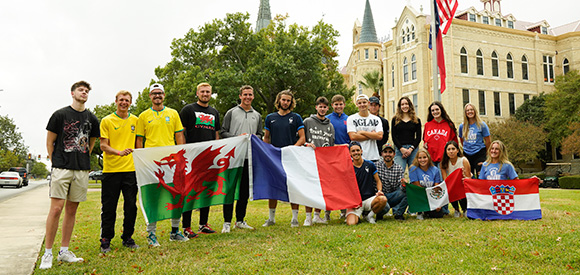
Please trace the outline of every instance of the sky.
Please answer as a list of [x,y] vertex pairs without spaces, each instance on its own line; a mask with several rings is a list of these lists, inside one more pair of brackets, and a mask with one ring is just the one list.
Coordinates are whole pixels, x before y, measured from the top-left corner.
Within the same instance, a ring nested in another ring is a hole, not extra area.
[[[128,90],[135,95],[147,87],[151,79],[155,79],[154,69],[169,62],[171,58],[170,46],[173,39],[183,37],[189,29],[196,29],[216,18],[224,18],[227,13],[246,12],[250,13],[250,22],[255,25],[260,0],[216,0],[210,1],[188,0],[167,0],[163,1],[143,0],[101,0],[97,1],[69,0],[30,0],[26,1],[0,1],[0,115],[7,115],[14,120],[32,154],[46,156],[46,125],[52,113],[58,109],[71,104],[70,86],[77,81],[86,80],[92,87],[86,107],[113,103],[115,94],[121,89]],[[321,19],[330,24],[340,33],[338,49],[340,66],[345,66],[352,47],[352,30],[355,20],[362,22],[366,0],[270,0],[271,14],[289,14],[287,22],[312,27]],[[517,20],[535,22],[545,19],[553,28],[580,19],[576,12],[580,4],[577,0],[557,0],[548,3],[538,0],[502,0],[502,14],[513,14]],[[422,5],[424,14],[430,12],[430,0],[370,0],[378,37],[392,37],[391,30],[406,4],[419,11]],[[459,0],[459,11],[473,6],[478,10],[483,10],[483,4],[478,0]]]

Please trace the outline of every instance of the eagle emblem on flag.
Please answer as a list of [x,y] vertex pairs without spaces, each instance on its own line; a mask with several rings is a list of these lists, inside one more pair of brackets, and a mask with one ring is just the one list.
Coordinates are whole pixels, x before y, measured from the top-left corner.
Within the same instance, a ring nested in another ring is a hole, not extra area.
[[514,211],[515,207],[515,201],[514,196],[516,189],[514,186],[504,185],[498,185],[494,186],[491,186],[489,190],[492,196],[494,210],[501,215],[509,215]]

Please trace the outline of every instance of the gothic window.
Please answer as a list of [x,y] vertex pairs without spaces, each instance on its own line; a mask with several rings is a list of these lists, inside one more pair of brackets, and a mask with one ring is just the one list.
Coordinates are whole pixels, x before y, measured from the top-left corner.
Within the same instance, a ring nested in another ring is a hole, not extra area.
[[476,53],[477,72],[478,75],[484,75],[483,57],[481,50],[478,50]]
[[404,82],[408,82],[409,81],[408,68],[408,61],[406,57],[405,57],[403,61],[403,68]]
[[415,55],[412,55],[411,62],[411,78],[412,80],[416,80],[417,78],[417,70],[416,59]]
[[499,77],[499,59],[497,53],[494,51],[491,56],[492,62],[492,76]]
[[522,63],[522,79],[524,80],[528,80],[528,61],[525,55],[523,55],[521,59]]
[[569,62],[567,58],[566,57],[563,61],[563,73],[565,74],[569,72],[570,68]]
[[461,73],[467,74],[468,72],[468,57],[466,49],[463,46],[460,51],[460,61]]
[[513,59],[511,55],[511,54],[507,53],[509,54],[506,57],[506,62],[507,78],[514,78],[513,67]]
[[544,78],[544,82],[550,83],[554,83],[554,70],[553,57],[551,56],[543,56],[543,66]]

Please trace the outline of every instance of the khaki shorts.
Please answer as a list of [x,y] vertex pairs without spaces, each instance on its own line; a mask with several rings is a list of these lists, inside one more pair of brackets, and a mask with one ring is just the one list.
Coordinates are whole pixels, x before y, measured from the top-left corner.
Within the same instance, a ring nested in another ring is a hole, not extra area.
[[73,202],[82,202],[87,200],[88,178],[88,170],[72,170],[57,168],[53,168],[51,174],[49,197],[53,198],[64,199]]
[[376,197],[377,196],[373,196],[367,199],[362,202],[362,206],[354,209],[348,209],[346,215],[347,216],[351,214],[354,214],[360,218],[364,210],[365,211],[372,211],[372,202]]

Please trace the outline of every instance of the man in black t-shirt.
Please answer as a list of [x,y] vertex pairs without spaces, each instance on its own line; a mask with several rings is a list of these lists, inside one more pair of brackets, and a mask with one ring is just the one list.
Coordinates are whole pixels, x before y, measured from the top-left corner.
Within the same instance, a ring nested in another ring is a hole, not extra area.
[[380,118],[382,123],[383,131],[383,136],[381,140],[377,140],[377,145],[379,152],[379,156],[382,152],[381,151],[382,146],[387,143],[389,136],[389,124],[388,120],[383,117],[379,115],[381,106],[380,99],[377,97],[373,96],[369,98],[369,112],[374,115]]
[[[197,93],[198,101],[194,103],[186,105],[180,112],[180,116],[186,135],[186,143],[192,143],[219,139],[219,132],[220,128],[219,113],[215,108],[209,106],[209,102],[212,94],[212,88],[210,84],[206,83],[200,83],[197,87]],[[210,207],[204,207],[199,209],[200,217],[198,233],[207,234],[216,233],[208,224],[208,219]],[[182,222],[185,234],[190,238],[196,237],[196,235],[191,229],[191,223],[192,211],[187,211],[182,213]]]
[[84,258],[76,257],[68,248],[74,227],[77,209],[80,202],[86,201],[88,185],[88,173],[90,169],[90,154],[93,148],[96,138],[100,136],[98,118],[84,107],[91,87],[86,81],[79,81],[71,86],[72,104],[53,113],[47,125],[47,150],[52,162],[51,178],[49,195],[51,202],[46,224],[45,253],[42,258],[39,268],[44,269],[51,268],[53,259],[52,250],[59,224],[59,219],[63,209],[66,209],[63,221],[61,247],[57,259],[64,262],[81,262]]

